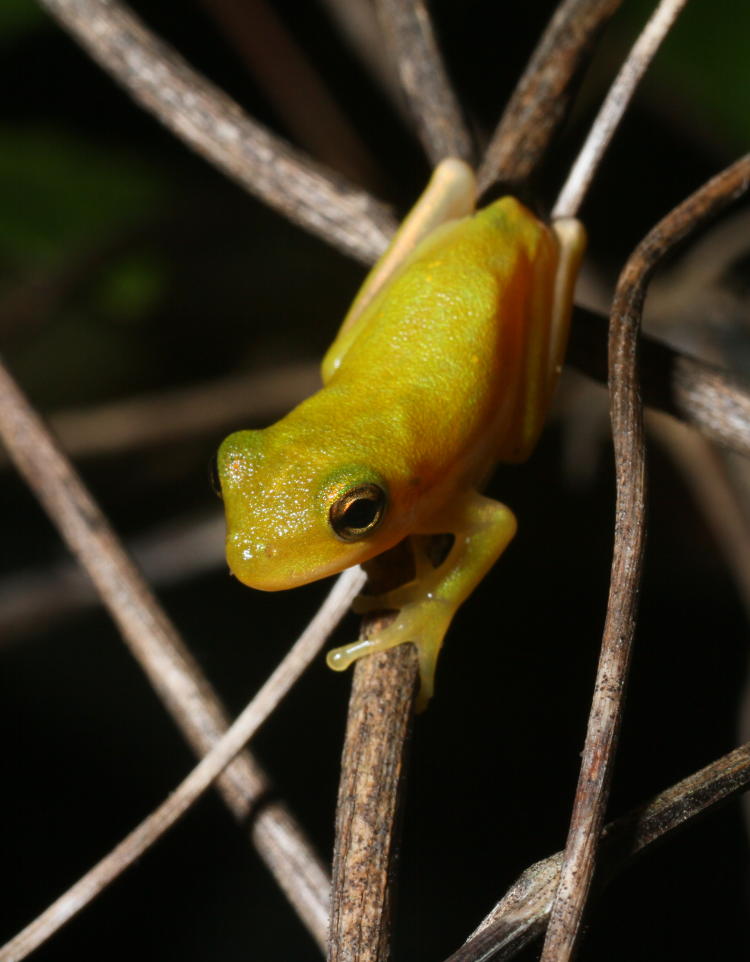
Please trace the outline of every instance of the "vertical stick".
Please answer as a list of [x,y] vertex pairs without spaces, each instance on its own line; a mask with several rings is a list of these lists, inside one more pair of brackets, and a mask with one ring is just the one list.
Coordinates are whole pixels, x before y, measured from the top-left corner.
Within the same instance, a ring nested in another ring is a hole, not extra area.
[[624,694],[637,615],[637,607],[645,534],[645,450],[643,436],[643,415],[638,368],[638,343],[642,310],[648,283],[657,264],[674,246],[750,188],[750,153],[713,178],[658,223],[633,252],[620,276],[611,312],[609,349],[610,407],[615,453],[616,481],[615,537],[608,604],[599,663],[573,811],[560,876],[560,882],[551,911],[541,962],[568,962],[575,954],[584,910],[596,866],[597,847],[607,803],[617,741],[622,718]]
[[389,958],[392,902],[389,882],[392,874],[396,843],[395,830],[398,816],[407,740],[418,673],[416,650],[409,644],[364,658],[356,663],[343,755],[336,824],[336,845],[334,855],[331,921],[328,962],[384,962]]

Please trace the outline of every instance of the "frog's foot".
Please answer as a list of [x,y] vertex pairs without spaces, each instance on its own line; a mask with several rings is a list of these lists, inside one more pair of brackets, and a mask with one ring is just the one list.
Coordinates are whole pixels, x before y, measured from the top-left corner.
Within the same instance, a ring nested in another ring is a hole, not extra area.
[[334,670],[344,670],[354,661],[363,656],[388,649],[409,641],[414,643],[418,650],[421,686],[416,705],[418,712],[425,708],[434,690],[434,680],[437,658],[444,637],[457,606],[446,601],[437,599],[423,600],[404,604],[392,623],[372,639],[361,639],[351,644],[330,651],[327,656],[327,664]]

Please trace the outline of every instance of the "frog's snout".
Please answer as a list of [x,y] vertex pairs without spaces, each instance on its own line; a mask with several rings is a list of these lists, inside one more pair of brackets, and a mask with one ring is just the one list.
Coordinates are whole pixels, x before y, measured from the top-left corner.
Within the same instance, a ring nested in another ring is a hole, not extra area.
[[255,589],[270,591],[281,590],[288,587],[286,581],[280,581],[278,567],[276,563],[278,552],[274,546],[264,543],[254,543],[238,532],[233,534],[230,529],[227,535],[226,554],[230,570],[235,577],[244,584]]

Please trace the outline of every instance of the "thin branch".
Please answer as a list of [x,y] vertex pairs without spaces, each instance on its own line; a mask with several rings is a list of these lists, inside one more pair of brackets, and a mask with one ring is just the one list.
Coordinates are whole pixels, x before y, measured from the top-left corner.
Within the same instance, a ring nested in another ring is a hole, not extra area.
[[396,226],[387,208],[296,150],[243,113],[238,105],[193,69],[168,45],[156,37],[128,8],[111,0],[38,0],[114,79],[128,90],[132,97],[182,140],[237,183],[277,211],[357,259],[368,263],[381,254]]
[[[328,962],[386,962],[390,957],[390,932],[396,837],[411,716],[418,677],[418,661],[414,647],[410,643],[362,658],[355,664],[337,804]],[[414,555],[405,541],[365,564],[369,592],[379,594],[414,578]],[[374,637],[392,621],[394,613],[372,613],[362,620],[361,637]]]
[[449,79],[441,56],[428,11],[423,0],[377,0],[377,7],[387,44],[416,124],[416,131],[429,158],[434,166],[447,157],[455,157],[471,162],[474,153],[471,138],[463,118],[460,106]]
[[[212,435],[239,425],[264,421],[287,411],[320,387],[319,365],[309,362],[300,362],[256,372],[222,378],[186,387],[145,394],[80,409],[73,408],[49,414],[49,422],[66,453],[75,458],[121,454],[166,443]],[[0,452],[0,469],[4,463]]]
[[[659,840],[690,824],[694,819],[750,787],[750,743],[746,743],[658,795],[648,803],[607,825],[602,833],[601,855],[604,872],[601,881],[609,880],[632,863],[636,856]],[[558,883],[563,853],[559,852],[526,869],[463,946],[450,956],[445,962],[500,962],[514,957],[520,950],[543,932]]]
[[370,0],[321,0],[341,36],[365,69],[384,93],[393,107],[406,123],[411,119],[403,97],[400,86],[382,40],[382,31],[376,10]]
[[[732,268],[750,253],[750,210],[744,207],[722,221],[693,244],[658,286],[658,309],[654,312],[661,321],[664,315],[674,318],[676,329],[681,330],[682,326],[677,318],[686,305],[691,305],[707,291],[713,294],[726,283],[726,276]],[[657,291],[655,287],[651,294],[656,303]],[[703,322],[698,324],[703,329],[707,322]]]
[[[654,339],[644,336],[641,340],[641,372],[644,401],[650,407],[671,414],[696,428],[703,436],[745,456],[750,456],[750,389],[747,382],[719,368],[681,353]],[[567,362],[596,381],[603,382],[607,379],[604,344],[605,327],[603,318],[583,308],[575,308]]]
[[558,886],[540,962],[567,962],[573,956],[596,862],[597,845],[604,816],[623,707],[623,699],[637,614],[637,603],[645,535],[645,451],[643,437],[643,412],[639,386],[637,359],[640,320],[648,282],[656,266],[668,250],[750,188],[750,154],[708,182],[653,228],[629,259],[618,282],[610,322],[610,389],[617,490],[615,537],[609,598],[600,658],[571,822]]
[[719,550],[732,576],[740,598],[750,620],[750,525],[724,460],[708,441],[674,419],[651,411],[647,419],[647,426],[671,457],[692,494],[716,541]]
[[661,0],[634,44],[608,92],[583,146],[570,170],[568,177],[559,195],[551,215],[553,219],[577,216],[581,204],[611,140],[642,78],[659,48],[688,0]]
[[[21,635],[41,625],[48,627],[51,621],[98,603],[98,597],[91,582],[77,564],[67,559],[55,564],[20,571],[0,579],[0,647],[5,648]],[[128,541],[128,549],[149,583],[158,586],[170,586],[226,565],[224,549],[225,523],[223,517],[217,512],[210,515],[187,515],[153,527]]]
[[363,658],[355,665],[337,808],[328,962],[385,962],[390,958],[391,886],[397,842],[396,836],[407,741],[418,674],[416,651],[412,645],[403,645],[391,650]]
[[140,857],[201,797],[223,770],[254,735],[309,665],[349,607],[365,581],[363,571],[351,568],[340,576],[321,608],[300,637],[231,727],[166,800],[103,859],[12,940],[0,949],[0,962],[18,962],[37,948],[86,906]]
[[510,185],[517,184],[530,178],[541,162],[566,113],[572,94],[572,84],[598,35],[618,8],[623,0],[564,0],[555,13],[537,46],[506,108],[488,147],[478,173],[480,195],[497,181]]
[[669,383],[664,384],[664,391],[671,391],[673,406],[668,403],[664,405],[663,410],[676,414],[683,420],[695,427],[707,438],[718,442],[728,448],[746,456],[750,455],[748,444],[748,427],[750,423],[750,399],[747,382],[720,369],[675,352],[673,356],[672,375]]
[[370,152],[324,82],[319,72],[267,0],[203,0],[203,4],[213,15],[221,27],[226,40],[239,52],[250,71],[296,141],[314,156],[358,183],[374,187],[379,179],[376,164]]
[[[228,728],[228,716],[215,693],[111,529],[108,522],[3,365],[0,362],[0,434],[14,462],[91,578],[130,649],[196,754],[204,755]],[[296,822],[283,804],[275,801],[263,806],[252,820],[249,830],[253,843],[314,938],[323,946],[326,938],[329,890],[325,871]],[[244,824],[270,788],[269,778],[248,751],[239,756],[219,780],[220,791],[236,819]]]

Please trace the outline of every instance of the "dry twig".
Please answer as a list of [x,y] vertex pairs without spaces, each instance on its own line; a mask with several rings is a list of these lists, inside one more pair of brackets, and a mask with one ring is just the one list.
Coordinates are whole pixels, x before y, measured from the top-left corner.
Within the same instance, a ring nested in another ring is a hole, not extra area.
[[[648,803],[607,825],[602,832],[601,855],[605,877],[609,879],[632,863],[636,856],[655,842],[683,827],[699,816],[735,795],[750,788],[750,743],[746,743],[661,793]],[[544,931],[559,878],[563,853],[559,852],[527,868],[464,945],[449,957],[445,962],[498,962],[511,958]]]
[[[0,646],[5,647],[20,636],[42,625],[48,629],[53,620],[97,603],[98,599],[92,583],[78,565],[67,559],[57,563],[8,575],[0,580]],[[217,512],[210,515],[193,515],[173,519],[138,535],[128,542],[128,550],[150,584],[158,586],[172,585],[226,565],[223,543],[225,527],[224,518]]]
[[344,750],[336,820],[336,846],[334,854],[329,951],[328,962],[385,962],[390,956],[391,890],[396,842],[394,829],[401,797],[401,782],[418,672],[416,652],[412,645],[404,646],[361,659],[355,666]]
[[[329,962],[384,962],[389,957],[392,898],[390,884],[397,841],[396,834],[403,782],[402,775],[406,756],[414,696],[418,680],[418,661],[413,645],[403,645],[362,659],[355,664],[337,804],[329,951]],[[367,562],[368,590],[381,593],[413,577],[413,555],[404,541],[390,551]],[[392,620],[393,614],[374,612],[363,619],[361,637],[373,637]]]
[[382,42],[382,33],[376,9],[370,0],[322,0],[323,4],[342,37],[376,83],[385,93],[395,110],[402,116],[405,121],[409,120],[408,109],[404,101],[398,79],[394,74],[391,61]]
[[563,120],[572,94],[572,84],[597,36],[620,5],[623,0],[564,0],[555,12],[511,98],[494,133],[478,172],[479,194],[496,182],[512,185],[527,181],[538,167]]
[[605,152],[631,101],[636,89],[652,60],[685,4],[687,0],[662,0],[640,34],[609,90],[584,145],[574,163],[553,209],[552,218],[575,217]]
[[402,89],[411,107],[417,133],[434,167],[444,158],[455,157],[471,162],[473,155],[472,142],[458,102],[444,66],[427,9],[422,0],[377,0],[377,7],[388,47],[399,75]]
[[[172,625],[118,541],[105,518],[3,365],[0,363],[0,434],[12,459],[91,578],[130,649],[197,755],[204,755],[228,728],[228,715]],[[325,944],[328,909],[328,883],[325,871],[296,822],[283,804],[274,801],[260,808],[249,829],[253,843],[318,943]],[[257,804],[270,791],[269,779],[253,757],[247,752],[239,756],[221,778],[218,787],[235,818],[244,823]]]
[[260,422],[288,410],[320,386],[318,364],[301,362],[250,374],[229,376],[200,384],[130,397],[81,409],[69,409],[51,414],[49,418],[50,425],[67,453],[76,458],[121,454],[161,444],[216,434],[242,424]]
[[637,369],[638,333],[647,284],[656,265],[672,247],[750,188],[750,154],[711,180],[666,217],[642,241],[623,269],[614,299],[610,331],[610,373],[611,413],[615,453],[617,494],[615,536],[610,591],[601,652],[578,785],[557,893],[553,904],[541,962],[565,962],[572,957],[578,938],[581,919],[596,865],[596,850],[607,800],[615,749],[622,715],[623,698],[635,625],[645,531],[645,454],[643,438],[643,416]]
[[180,138],[238,184],[284,215],[357,259],[368,262],[380,255],[395,227],[389,211],[377,201],[299,153],[242,112],[238,105],[193,69],[174,50],[156,37],[124,6],[110,0],[38,0],[113,77],[144,107]]
[[[655,409],[672,415],[694,427],[704,436],[739,454],[750,456],[750,393],[745,382],[724,370],[679,352],[652,338],[645,336],[640,341],[642,386],[645,403]],[[607,378],[604,347],[605,329],[602,317],[582,308],[575,308],[567,362],[596,381],[605,382]]]
[[228,42],[237,49],[295,140],[314,156],[356,182],[371,186],[378,181],[376,166],[369,151],[340,107],[303,49],[295,40],[267,0],[202,0],[220,24]]
[[341,618],[347,613],[352,601],[363,585],[365,577],[360,568],[353,568],[341,575],[316,615],[255,696],[230,727],[170,796],[103,859],[12,940],[0,949],[0,962],[19,962],[43,943],[86,906],[162,837],[201,796],[257,731],[309,665]]
[[744,509],[727,468],[725,460],[713,446],[696,432],[671,418],[650,411],[646,426],[672,458],[693,495],[713,535],[732,577],[747,614],[750,618],[750,527]]

